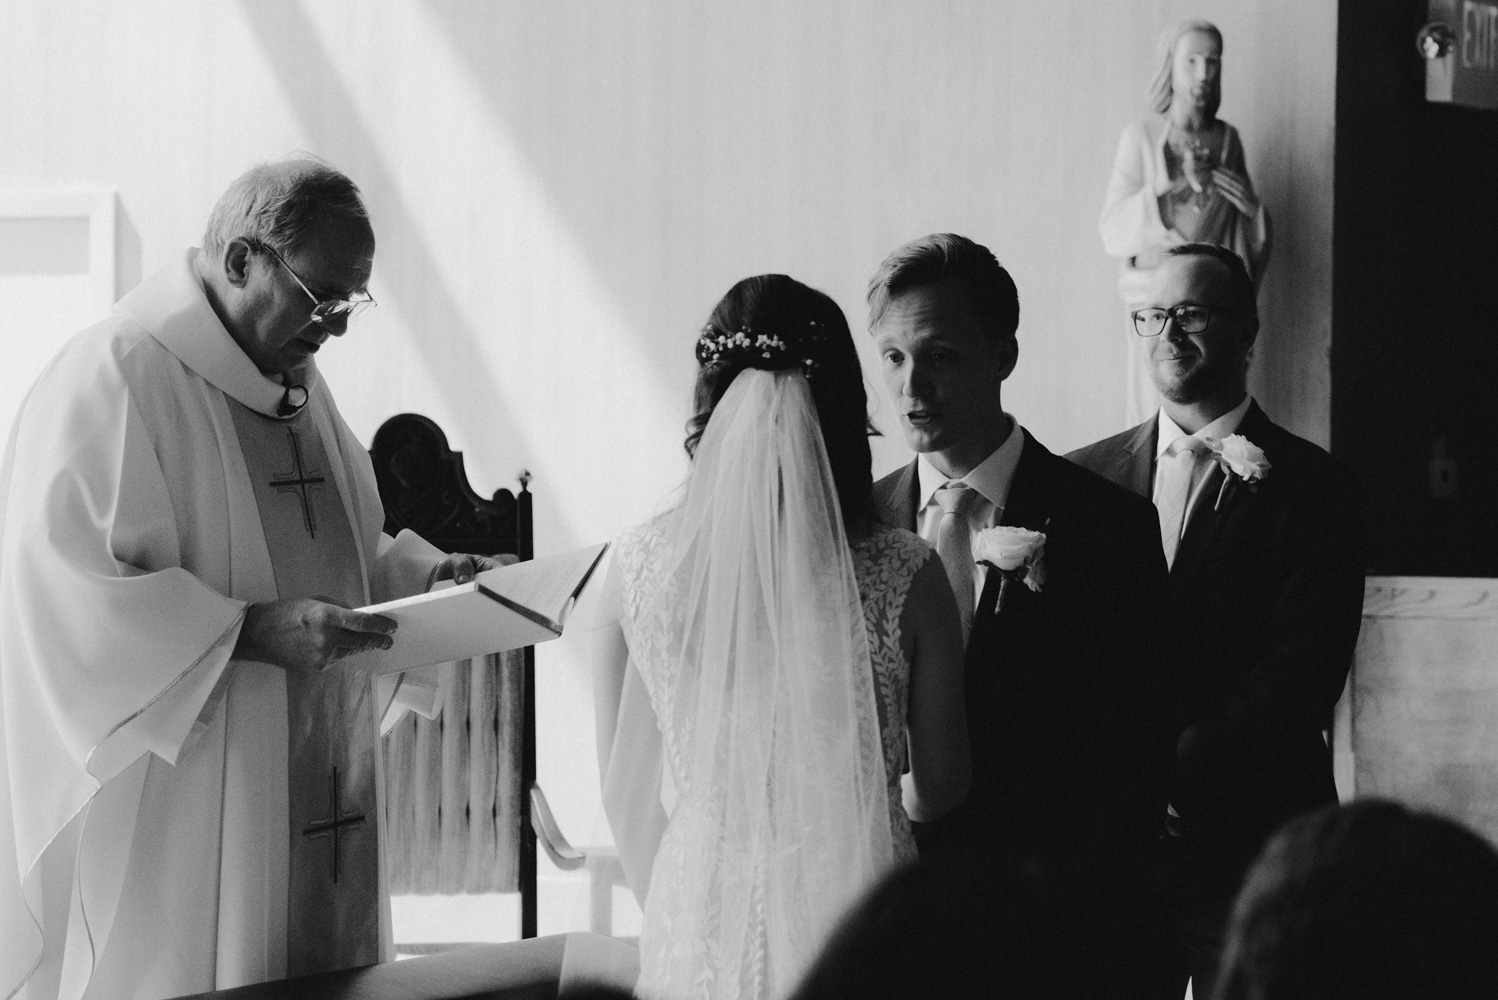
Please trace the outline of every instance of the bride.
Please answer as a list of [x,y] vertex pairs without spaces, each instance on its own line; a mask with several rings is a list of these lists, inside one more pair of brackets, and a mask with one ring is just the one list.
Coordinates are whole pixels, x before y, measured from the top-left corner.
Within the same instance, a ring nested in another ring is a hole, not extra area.
[[605,625],[594,632],[595,693],[604,802],[627,877],[643,904],[638,993],[663,999],[784,997],[797,984],[847,906],[893,865],[916,857],[909,820],[933,821],[965,796],[970,775],[962,683],[962,643],[955,604],[939,559],[914,533],[877,525],[872,515],[869,431],[861,369],[845,317],[831,298],[783,275],[763,275],[738,282],[717,306],[697,343],[696,409],[685,446],[693,462],[679,504],[622,537],[602,592]]

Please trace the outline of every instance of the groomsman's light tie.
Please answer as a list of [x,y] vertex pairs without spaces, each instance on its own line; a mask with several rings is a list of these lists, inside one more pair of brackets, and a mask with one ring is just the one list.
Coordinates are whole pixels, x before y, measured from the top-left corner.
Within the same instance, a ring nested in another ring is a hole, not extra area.
[[1158,460],[1161,466],[1159,491],[1155,499],[1160,522],[1162,543],[1167,565],[1173,565],[1175,555],[1184,531],[1189,502],[1193,489],[1196,468],[1200,455],[1207,450],[1203,441],[1187,435],[1177,439]]
[[936,548],[945,568],[953,590],[962,623],[964,639],[968,635],[973,616],[975,564],[973,558],[968,513],[981,494],[960,482],[953,482],[938,489],[934,496],[943,513],[938,527]]

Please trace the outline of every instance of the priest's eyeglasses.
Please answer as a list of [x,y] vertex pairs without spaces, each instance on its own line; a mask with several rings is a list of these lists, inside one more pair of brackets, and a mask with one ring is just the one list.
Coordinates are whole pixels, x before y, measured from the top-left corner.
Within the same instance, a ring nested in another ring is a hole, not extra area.
[[269,245],[255,240],[253,245],[267,250],[285,268],[313,303],[311,314],[313,321],[322,324],[327,324],[341,317],[350,319],[377,303],[366,291],[355,292],[344,298],[319,299],[285,260],[278,251]]
[[1191,334],[1203,332],[1209,326],[1214,310],[1200,305],[1182,304],[1167,309],[1151,308],[1134,311],[1131,315],[1136,333],[1143,337],[1153,337],[1162,333],[1168,320],[1173,320],[1182,333]]

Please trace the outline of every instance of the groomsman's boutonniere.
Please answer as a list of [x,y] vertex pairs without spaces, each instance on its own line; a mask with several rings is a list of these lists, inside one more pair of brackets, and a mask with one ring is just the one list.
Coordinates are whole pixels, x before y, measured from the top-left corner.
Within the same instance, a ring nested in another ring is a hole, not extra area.
[[1231,434],[1220,440],[1206,437],[1205,442],[1224,472],[1224,479],[1214,506],[1214,511],[1219,510],[1240,481],[1246,485],[1250,492],[1256,492],[1258,482],[1264,479],[1271,466],[1262,450],[1242,435]]
[[995,526],[978,532],[973,541],[974,560],[1000,572],[1000,587],[995,613],[1002,609],[1006,592],[1011,582],[1021,580],[1032,592],[1040,592],[1046,579],[1044,556],[1046,534],[1015,526]]

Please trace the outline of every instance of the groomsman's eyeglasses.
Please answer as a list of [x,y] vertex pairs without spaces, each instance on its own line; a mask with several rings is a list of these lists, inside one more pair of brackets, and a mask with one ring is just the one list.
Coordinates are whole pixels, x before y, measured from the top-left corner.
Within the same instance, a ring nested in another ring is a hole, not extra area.
[[1173,320],[1182,333],[1191,334],[1200,333],[1208,328],[1214,311],[1203,305],[1177,305],[1168,309],[1151,308],[1134,311],[1131,315],[1136,333],[1144,337],[1153,337],[1162,333],[1168,320]]
[[268,251],[289,273],[313,303],[311,314],[313,321],[322,324],[326,324],[340,317],[352,318],[376,303],[367,291],[355,292],[345,298],[319,299],[279,253],[269,245],[256,241],[252,244]]

